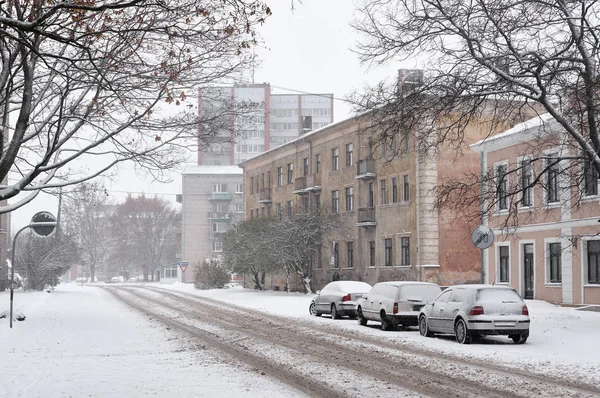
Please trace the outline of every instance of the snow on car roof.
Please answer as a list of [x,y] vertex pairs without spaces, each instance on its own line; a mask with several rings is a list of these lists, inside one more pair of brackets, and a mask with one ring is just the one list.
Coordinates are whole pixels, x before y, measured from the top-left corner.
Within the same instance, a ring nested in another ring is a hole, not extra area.
[[477,284],[466,284],[462,285],[457,285],[449,286],[449,288],[456,288],[456,287],[468,289],[488,289],[486,288],[495,289],[507,289],[514,290],[514,288],[510,286],[502,285]]
[[365,282],[355,281],[334,281],[336,282],[331,282],[330,285],[334,285],[341,290],[349,290],[360,289],[360,291],[364,291],[364,289],[367,289],[367,291],[371,289],[371,285]]
[[383,282],[379,282],[378,284],[383,284],[396,286],[400,286],[405,284],[409,284],[413,285],[417,284],[424,285],[433,285],[437,286],[437,284],[428,282],[410,281],[387,281]]

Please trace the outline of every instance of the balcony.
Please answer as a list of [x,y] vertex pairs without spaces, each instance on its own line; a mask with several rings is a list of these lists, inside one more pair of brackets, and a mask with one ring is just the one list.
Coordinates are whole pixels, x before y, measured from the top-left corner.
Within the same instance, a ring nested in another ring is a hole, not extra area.
[[259,198],[258,202],[263,204],[267,204],[267,205],[272,203],[270,191],[270,188],[264,188],[259,191]]
[[231,215],[230,213],[222,212],[210,212],[209,215],[209,220],[223,221],[224,220],[231,220]]
[[356,179],[371,179],[376,177],[375,168],[375,163],[373,159],[360,159],[357,164],[357,172]]
[[368,207],[364,208],[358,208],[358,220],[356,226],[359,227],[367,227],[376,226],[375,207]]
[[305,191],[310,192],[320,192],[321,190],[321,174],[319,173],[314,173],[316,174],[311,174],[306,176],[306,184]]
[[303,177],[299,177],[295,179],[294,191],[292,192],[295,194],[303,195],[308,194],[307,187],[307,178],[308,177],[304,176]]
[[218,192],[213,192],[211,197],[209,197],[209,201],[228,201],[232,199],[232,195],[230,193]]

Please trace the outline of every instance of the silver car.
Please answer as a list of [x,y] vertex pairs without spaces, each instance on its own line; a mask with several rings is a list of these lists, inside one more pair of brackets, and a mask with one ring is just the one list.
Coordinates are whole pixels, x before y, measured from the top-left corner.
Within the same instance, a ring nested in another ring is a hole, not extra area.
[[371,290],[371,286],[367,283],[355,281],[337,281],[327,284],[321,291],[317,291],[317,295],[313,299],[309,308],[310,315],[319,316],[323,314],[331,314],[332,319],[338,319],[345,315],[355,319],[356,315],[356,300],[361,297],[365,296]]
[[528,340],[530,320],[528,308],[517,292],[513,288],[505,286],[479,285],[459,285],[450,287],[443,292],[434,300],[421,309],[419,317],[419,329],[422,336],[431,337],[435,333],[454,334],[458,342],[462,344],[468,344],[475,338],[487,335],[506,335],[517,344],[523,344]]

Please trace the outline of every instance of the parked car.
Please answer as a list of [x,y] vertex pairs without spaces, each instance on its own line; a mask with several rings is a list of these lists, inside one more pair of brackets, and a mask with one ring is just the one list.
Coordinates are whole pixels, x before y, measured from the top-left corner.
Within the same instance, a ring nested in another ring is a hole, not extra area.
[[392,281],[390,282],[382,282],[375,284],[366,297],[357,301],[357,316],[361,325],[367,325],[368,320],[379,321],[383,330],[393,330],[400,325],[403,327],[410,326],[418,326],[419,311],[430,300],[434,299],[441,291],[440,285],[425,282],[403,281]]
[[458,342],[462,344],[470,343],[473,338],[489,335],[506,335],[518,344],[524,344],[528,340],[530,320],[528,308],[517,292],[513,288],[505,286],[479,285],[459,285],[448,288],[435,299],[422,308],[419,319],[419,326],[420,334],[429,338],[435,333],[443,333],[454,334]]
[[125,280],[123,276],[116,276],[111,278],[111,283],[114,283],[125,282]]
[[88,281],[88,279],[84,277],[79,277],[75,279],[75,282],[78,283],[87,283]]
[[309,309],[310,315],[319,316],[323,314],[330,314],[333,319],[338,319],[345,315],[355,319],[356,315],[356,300],[366,295],[371,289],[371,285],[365,282],[351,281],[336,281],[328,284],[321,290],[316,292],[316,296],[312,300]]

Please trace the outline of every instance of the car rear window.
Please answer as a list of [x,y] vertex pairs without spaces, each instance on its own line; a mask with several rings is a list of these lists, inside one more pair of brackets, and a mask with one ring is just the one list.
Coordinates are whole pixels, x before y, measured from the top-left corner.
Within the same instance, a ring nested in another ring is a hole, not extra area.
[[521,298],[515,290],[511,289],[482,289],[478,291],[477,299],[481,301],[490,301],[513,302],[520,302]]
[[400,299],[403,300],[424,302],[435,299],[441,292],[441,288],[436,285],[413,284],[402,285],[400,292]]

